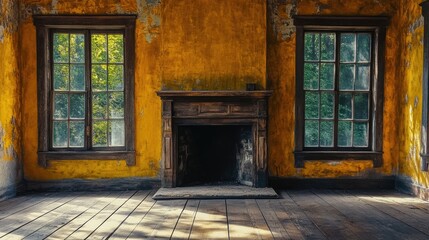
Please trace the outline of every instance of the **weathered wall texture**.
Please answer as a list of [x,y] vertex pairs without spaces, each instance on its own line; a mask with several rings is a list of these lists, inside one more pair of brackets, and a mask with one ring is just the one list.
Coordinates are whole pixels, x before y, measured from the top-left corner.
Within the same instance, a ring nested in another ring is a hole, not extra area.
[[[397,140],[398,111],[397,107],[398,97],[397,91],[398,51],[399,45],[397,39],[400,30],[397,26],[398,16],[396,16],[398,2],[389,0],[359,0],[355,1],[341,0],[308,0],[304,1],[294,0],[268,0],[268,38],[267,67],[268,79],[267,88],[275,90],[270,102],[269,142],[270,146],[269,155],[269,170],[271,176],[290,177],[322,178],[345,177],[364,177],[375,178],[394,175],[396,171],[399,147]],[[292,18],[293,14],[306,15],[355,15],[372,16],[385,15],[393,17],[387,32],[385,85],[383,153],[384,164],[382,168],[374,169],[371,161],[333,161],[328,163],[317,161],[309,161],[305,163],[305,168],[301,169],[294,168],[294,136],[295,70],[295,31]]]
[[421,129],[422,107],[422,85],[423,63],[423,18],[421,14],[421,8],[418,4],[422,1],[416,0],[402,0],[400,10],[402,35],[400,39],[401,49],[401,53],[400,63],[402,66],[399,75],[399,88],[402,90],[399,96],[399,111],[400,115],[399,142],[400,151],[398,176],[410,184],[425,188],[429,188],[429,172],[421,172],[421,160],[420,156],[421,148]]
[[[254,82],[265,89],[266,79],[266,7],[265,0],[216,0],[184,0],[180,1],[170,0],[146,0],[124,1],[90,0],[86,1],[72,0],[23,0],[20,5],[21,21],[20,27],[22,51],[21,59],[23,76],[23,132],[25,171],[25,179],[38,181],[60,179],[79,178],[155,177],[159,174],[161,153],[161,105],[155,91],[162,89],[235,89],[244,90],[246,82]],[[44,169],[37,165],[37,117],[36,52],[35,28],[32,22],[32,14],[117,14],[120,13],[138,13],[136,31],[135,115],[136,125],[136,166],[129,167],[122,161],[49,161],[49,167]]]
[[22,169],[20,159],[21,155],[20,126],[20,92],[21,86],[20,84],[18,58],[19,50],[17,43],[18,39],[18,0],[0,0],[0,89],[0,182],[0,201],[4,198],[12,196],[16,193],[16,189],[22,177]]

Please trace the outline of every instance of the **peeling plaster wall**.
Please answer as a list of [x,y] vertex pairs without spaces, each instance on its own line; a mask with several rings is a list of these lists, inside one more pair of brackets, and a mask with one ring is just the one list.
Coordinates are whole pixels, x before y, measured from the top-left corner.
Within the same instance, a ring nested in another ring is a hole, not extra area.
[[[400,80],[397,78],[399,53],[398,34],[402,31],[398,26],[398,1],[384,0],[359,0],[353,1],[341,0],[268,0],[268,46],[267,59],[268,89],[273,89],[274,93],[270,101],[269,142],[270,146],[269,153],[269,171],[271,176],[307,178],[335,178],[339,177],[356,178],[376,178],[395,175],[397,168],[399,145],[397,140],[398,134],[397,128],[398,124],[398,100],[397,87]],[[387,31],[386,48],[386,59],[384,113],[383,157],[384,163],[382,168],[372,168],[372,161],[333,161],[329,162],[313,161],[306,161],[304,169],[295,169],[294,164],[294,132],[295,120],[294,115],[295,93],[295,31],[292,18],[293,14],[306,15],[356,15],[371,16],[386,15],[392,17],[390,26]]]
[[400,64],[403,66],[400,71],[400,84],[399,88],[401,89],[399,109],[401,124],[399,130],[399,152],[400,154],[399,159],[398,176],[406,182],[411,185],[428,189],[429,187],[429,172],[421,172],[421,159],[420,155],[421,149],[421,129],[422,107],[422,85],[423,63],[423,18],[421,14],[420,0],[401,0],[400,8],[402,35],[400,39],[401,49],[401,53]]
[[18,59],[19,55],[19,49],[17,44],[18,40],[18,0],[2,0],[0,3],[0,87],[0,179],[0,200],[16,195],[16,189],[22,178],[22,169],[20,160],[21,154],[20,123],[20,108],[21,104],[20,99],[20,91],[21,87],[20,83]]

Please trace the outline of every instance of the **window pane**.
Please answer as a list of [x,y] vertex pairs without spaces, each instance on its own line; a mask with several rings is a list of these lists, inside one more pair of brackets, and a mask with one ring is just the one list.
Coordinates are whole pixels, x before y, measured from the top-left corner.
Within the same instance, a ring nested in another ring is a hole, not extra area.
[[339,121],[338,124],[338,146],[343,147],[351,147],[352,145],[352,123],[349,121]]
[[108,37],[108,45],[109,63],[122,63],[123,61],[123,43],[124,45],[123,39],[123,35],[121,34],[109,34]]
[[110,121],[110,125],[109,134],[110,137],[109,142],[109,146],[124,146],[125,144],[125,134],[124,121],[122,120],[113,120],[115,121]]
[[334,94],[330,93],[322,92],[321,95],[321,118],[326,119],[333,119],[334,117],[334,107],[335,101]]
[[102,119],[107,119],[107,93],[93,93],[92,106],[92,116],[93,118]]
[[70,72],[71,70],[70,77],[70,90],[75,91],[84,91],[85,89],[85,66],[82,64],[71,64],[70,67]]
[[317,92],[305,92],[305,118],[308,119],[314,119],[319,118],[319,93]]
[[58,90],[65,91],[69,90],[69,65],[67,64],[54,64],[53,68],[53,74],[54,90]]
[[353,64],[342,64],[340,65],[339,88],[341,90],[353,90],[354,81],[355,75],[355,65]]
[[92,79],[91,77],[92,83],[92,90],[95,91],[106,91],[107,89],[107,65],[105,64],[101,64],[99,65],[92,65]]
[[92,35],[91,36],[91,57],[92,63],[107,63],[107,36],[104,34],[94,34]]
[[109,81],[108,85],[108,89],[111,90],[119,90],[119,91],[123,90],[123,86],[124,84],[123,80],[124,74],[123,69],[123,65],[109,65],[108,68],[108,81]]
[[357,65],[357,78],[355,84],[355,89],[358,90],[369,90],[370,76],[370,66],[368,65]]
[[333,121],[321,121],[320,124],[320,146],[323,147],[333,147],[333,146],[334,140],[333,142],[334,134],[334,125]]
[[361,62],[369,62],[371,58],[371,35],[368,33],[360,33],[357,35],[358,43],[358,61]]
[[93,132],[93,137],[92,142],[94,147],[106,147],[107,145],[107,121],[94,121],[92,126]]
[[305,144],[304,142],[305,147],[318,147],[319,135],[319,121],[315,120],[306,120],[305,123],[305,134],[304,138]]
[[70,62],[75,63],[84,63],[85,61],[85,39],[84,34],[70,34]]
[[327,90],[333,90],[334,88],[334,83],[335,81],[334,76],[335,65],[330,63],[321,63],[320,68],[320,89]]
[[67,121],[53,121],[53,147],[67,147],[68,139],[68,126]]
[[66,94],[58,94],[58,93],[54,95],[54,109],[53,118],[56,119],[67,119],[68,117],[68,95]]
[[367,147],[368,145],[368,124],[365,122],[355,122],[353,125],[354,128],[353,133],[353,146],[358,147]]
[[342,33],[341,36],[341,44],[340,58],[340,62],[355,62],[355,51],[356,47],[355,34],[351,33]]
[[114,92],[109,94],[109,117],[114,118],[123,118],[124,116],[124,96],[123,92]]
[[367,120],[369,116],[369,94],[367,93],[363,93],[361,94],[355,94],[354,99],[354,119],[365,120]]
[[71,121],[70,124],[70,147],[84,147],[85,127],[85,125],[83,121]]
[[304,89],[313,90],[317,90],[319,86],[319,64],[317,63],[305,63],[304,66]]
[[305,50],[305,60],[319,60],[320,48],[320,37],[319,33],[305,33],[305,42],[304,46]]
[[322,33],[321,36],[321,60],[326,60],[333,61],[335,58],[335,33]]
[[70,118],[77,119],[81,119],[85,118],[85,94],[70,94]]
[[54,33],[53,36],[53,62],[56,63],[68,63],[69,61],[69,34],[67,33]]
[[352,94],[348,93],[340,93],[339,96],[339,107],[338,105],[339,113],[339,119],[351,119],[352,117]]

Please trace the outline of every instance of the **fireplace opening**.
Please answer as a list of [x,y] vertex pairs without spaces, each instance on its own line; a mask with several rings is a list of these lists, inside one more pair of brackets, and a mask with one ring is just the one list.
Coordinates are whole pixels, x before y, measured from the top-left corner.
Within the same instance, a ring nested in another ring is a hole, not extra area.
[[240,184],[253,186],[254,178],[254,159],[252,125],[206,125],[194,126],[178,126],[177,155],[177,186],[205,185],[214,184],[218,185],[227,184]]

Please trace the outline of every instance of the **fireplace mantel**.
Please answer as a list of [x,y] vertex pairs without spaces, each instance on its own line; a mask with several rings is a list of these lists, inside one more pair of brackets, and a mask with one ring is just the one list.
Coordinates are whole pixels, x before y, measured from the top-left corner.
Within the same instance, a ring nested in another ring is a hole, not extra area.
[[162,187],[176,187],[177,167],[177,130],[179,126],[205,125],[238,125],[243,124],[252,126],[254,150],[253,159],[254,167],[255,171],[253,185],[255,187],[267,187],[267,129],[268,107],[268,98],[272,95],[272,91],[158,91],[157,94],[162,99],[162,134],[163,138],[162,147]]

